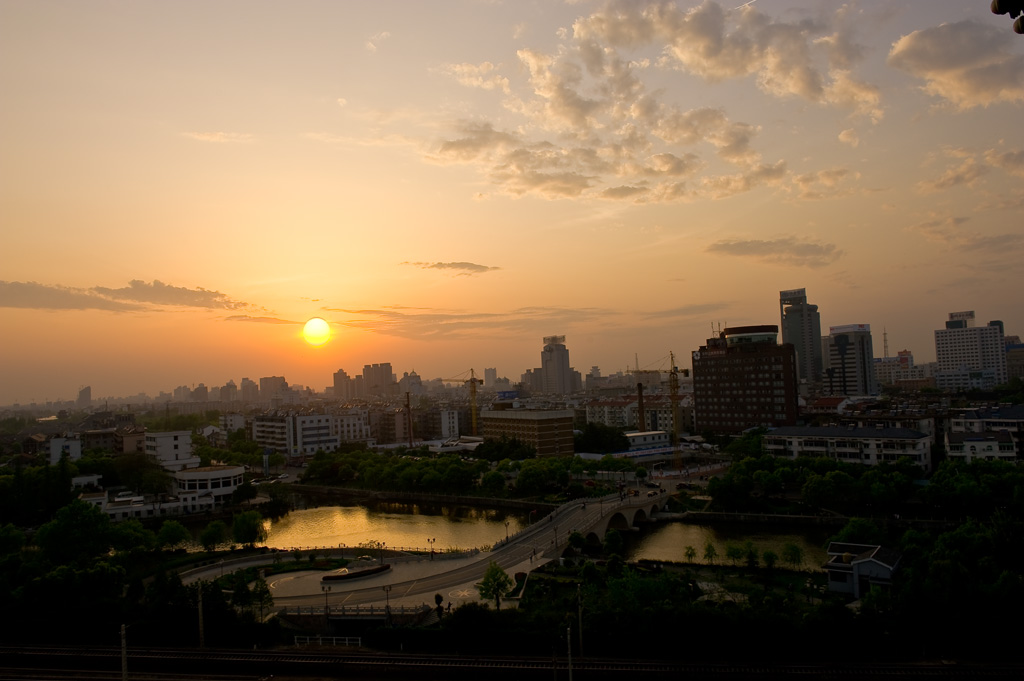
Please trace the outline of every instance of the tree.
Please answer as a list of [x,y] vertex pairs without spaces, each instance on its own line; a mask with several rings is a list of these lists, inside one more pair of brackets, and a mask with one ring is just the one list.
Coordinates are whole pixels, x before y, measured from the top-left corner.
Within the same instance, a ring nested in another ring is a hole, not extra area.
[[802,567],[804,555],[802,549],[797,545],[792,543],[784,545],[782,552],[782,557],[784,561],[794,569],[798,569]]
[[626,451],[630,448],[628,439],[620,429],[598,423],[587,423],[583,430],[574,436],[574,450],[578,452],[585,452],[606,454]]
[[258,607],[260,612],[260,621],[264,620],[264,611],[273,608],[274,602],[272,594],[265,580],[261,577],[255,581],[251,590],[253,604],[253,608]]
[[478,590],[482,597],[489,600],[493,598],[496,605],[496,609],[500,610],[501,598],[511,589],[513,582],[506,572],[496,563],[496,562],[491,561],[481,581],[478,585]]
[[158,547],[165,548],[172,548],[188,542],[192,539],[188,530],[179,522],[175,520],[165,520],[162,524],[157,534],[156,541]]
[[46,557],[56,564],[67,564],[92,558],[107,553],[111,546],[111,524],[108,516],[95,506],[79,500],[75,500],[70,504],[66,505],[57,512],[53,520],[42,525],[35,534],[34,543],[40,547]]
[[119,551],[131,551],[137,549],[146,550],[152,548],[156,542],[156,537],[153,532],[145,528],[138,519],[134,518],[121,522],[111,527],[111,542],[114,548]]
[[870,520],[862,518],[851,518],[845,526],[835,535],[829,540],[833,542],[864,544],[881,544],[883,539],[882,532],[875,523]]
[[603,545],[604,552],[609,555],[621,555],[624,547],[624,541],[621,534],[616,529],[608,529],[605,534]]
[[505,489],[505,479],[504,475],[496,471],[490,471],[482,476],[480,484],[481,492],[488,496],[501,496]]
[[717,556],[717,551],[712,541],[708,540],[705,545],[704,550],[703,557],[706,563],[710,565],[714,563]]
[[765,566],[769,570],[773,570],[778,560],[778,555],[773,551],[769,549],[763,552],[762,556]]
[[207,552],[215,550],[216,546],[225,542],[228,536],[226,524],[220,520],[213,520],[201,533],[199,539],[201,544]]
[[726,549],[726,556],[733,566],[737,565],[739,561],[743,559],[745,554],[743,550],[740,546],[729,544]]
[[684,550],[684,554],[687,561],[692,563],[697,557],[697,551],[692,545],[687,545]]
[[258,511],[253,510],[243,512],[234,516],[232,526],[232,533],[235,540],[244,546],[251,547],[266,538],[266,530],[264,527],[262,517]]

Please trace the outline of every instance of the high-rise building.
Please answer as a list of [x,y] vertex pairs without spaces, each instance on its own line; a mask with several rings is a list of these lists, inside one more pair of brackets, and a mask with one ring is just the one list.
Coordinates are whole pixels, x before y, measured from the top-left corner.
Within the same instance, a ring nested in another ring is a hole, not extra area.
[[236,400],[238,396],[238,389],[234,381],[229,379],[227,383],[220,388],[220,399],[225,402],[231,402]]
[[392,367],[390,363],[376,363],[371,365],[364,365],[363,372],[363,386],[366,396],[384,396],[392,394],[394,391],[391,384],[395,383],[392,371]]
[[76,402],[76,408],[83,409],[90,407],[92,402],[91,393],[91,386],[86,386],[80,389]]
[[483,387],[489,389],[493,389],[495,385],[497,378],[497,372],[496,368],[484,368],[484,380]]
[[253,403],[259,400],[259,385],[250,379],[242,377],[240,390],[242,402]]
[[543,338],[544,344],[541,355],[540,380],[540,392],[551,394],[567,395],[582,389],[582,377],[570,365],[569,352],[565,345],[565,336],[549,336]]
[[984,327],[974,327],[975,315],[973,311],[950,313],[944,329],[935,330],[936,358],[937,362],[936,383],[941,390],[989,389],[1008,381],[1005,344],[1002,321],[992,321]]
[[782,341],[793,345],[796,351],[798,376],[801,380],[811,383],[815,383],[821,380],[823,364],[822,357],[820,319],[817,306],[807,303],[805,289],[780,291],[780,310],[782,326]]
[[342,368],[333,374],[334,398],[341,401],[350,400],[357,397],[355,383]]
[[825,370],[823,389],[830,395],[873,395],[878,393],[878,386],[875,376],[872,338],[869,324],[851,324],[831,327],[827,342],[828,350],[828,365]]
[[699,432],[709,431],[718,434],[737,434],[751,428],[796,425],[798,405],[796,354],[792,344],[778,345],[778,325],[759,325],[727,328],[692,354],[695,420],[695,429]]
[[261,377],[259,381],[259,394],[264,401],[269,401],[276,397],[280,397],[287,391],[288,385],[284,377],[275,376],[269,377]]

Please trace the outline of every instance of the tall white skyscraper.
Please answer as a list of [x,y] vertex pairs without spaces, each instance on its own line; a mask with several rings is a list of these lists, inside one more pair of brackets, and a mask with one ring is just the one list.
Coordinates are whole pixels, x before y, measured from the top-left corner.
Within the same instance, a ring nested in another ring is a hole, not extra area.
[[991,321],[987,326],[979,327],[974,326],[975,316],[973,311],[950,313],[944,329],[935,330],[936,356],[937,363],[936,384],[940,389],[949,390],[987,389],[1008,382],[1003,325],[998,321]]

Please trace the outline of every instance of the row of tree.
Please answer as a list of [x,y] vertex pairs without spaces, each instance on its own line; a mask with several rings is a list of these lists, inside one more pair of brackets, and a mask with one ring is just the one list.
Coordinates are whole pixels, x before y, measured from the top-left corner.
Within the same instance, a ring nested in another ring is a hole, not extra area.
[[[141,629],[164,632],[173,641],[176,635],[168,629],[176,611],[193,607],[189,622],[195,622],[196,587],[184,588],[176,576],[163,574],[173,555],[160,549],[172,549],[192,541],[191,533],[177,520],[166,519],[155,532],[135,519],[114,523],[97,507],[76,499],[55,513],[54,517],[30,536],[10,523],[0,527],[0,605],[6,622],[20,625],[10,636],[19,640],[57,640],[96,641],[101,631],[112,637],[122,622],[137,623]],[[251,546],[265,537],[264,522],[257,511],[244,511],[234,516],[230,527],[222,521],[212,521],[201,534],[201,541],[210,548],[229,542]],[[210,616],[239,625],[237,608],[211,592],[207,606]],[[55,618],[65,619],[70,613],[88,613],[90,626],[66,630],[54,626]],[[155,575],[157,579],[147,587],[143,585]],[[153,643],[163,640],[155,635]]]
[[[303,482],[367,489],[454,495],[535,497],[550,494],[567,494],[571,499],[589,494],[583,484],[584,477],[602,471],[633,475],[638,470],[628,461],[608,456],[596,461],[585,461],[579,457],[552,457],[536,458],[516,440],[497,440],[483,443],[485,457],[465,459],[451,453],[431,458],[427,452],[419,450],[397,450],[393,452],[375,453],[365,451],[317,453],[303,475]],[[517,452],[524,454],[525,458],[514,460],[505,456]],[[505,458],[488,461],[500,455]]]

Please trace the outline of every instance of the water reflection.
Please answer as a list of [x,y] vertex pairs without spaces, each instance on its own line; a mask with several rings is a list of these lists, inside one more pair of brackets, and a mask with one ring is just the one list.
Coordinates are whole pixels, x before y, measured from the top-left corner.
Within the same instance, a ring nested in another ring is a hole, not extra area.
[[[390,548],[428,549],[428,538],[435,539],[433,550],[466,549],[488,546],[505,537],[507,533],[514,534],[527,524],[527,516],[501,510],[411,503],[382,502],[370,504],[335,505],[297,510],[280,519],[266,522],[268,534],[265,546],[283,549],[306,549],[311,547],[338,546],[356,547],[383,541]],[[760,525],[734,525],[709,526],[668,522],[645,526],[642,532],[625,532],[626,558],[685,562],[685,548],[692,545],[697,552],[697,561],[702,562],[706,543],[710,540],[716,548],[718,564],[727,564],[726,552],[729,545],[743,546],[749,541],[753,543],[760,557],[766,549],[778,554],[781,567],[784,547],[791,543],[800,547],[804,555],[803,569],[818,569],[825,560],[824,545],[831,531],[809,528],[796,531],[792,528]]]
[[728,564],[726,553],[729,545],[744,547],[747,541],[752,542],[760,559],[764,551],[771,550],[778,556],[778,565],[787,567],[782,558],[784,547],[788,544],[796,544],[803,552],[803,569],[819,569],[827,557],[823,547],[832,531],[812,529],[795,533],[794,529],[775,526],[730,524],[717,526],[686,524],[678,522],[662,522],[644,531],[640,536],[626,532],[628,560],[645,559],[685,562],[685,548],[691,545],[697,552],[697,561],[702,563],[706,544],[710,539],[717,553],[716,564]]
[[273,548],[292,549],[320,546],[357,546],[382,541],[389,547],[428,549],[427,538],[435,539],[434,550],[467,549],[488,546],[521,529],[525,522],[519,515],[503,511],[457,506],[436,506],[407,503],[381,503],[370,505],[339,505],[297,510],[280,519],[266,522],[268,533],[265,545]]

